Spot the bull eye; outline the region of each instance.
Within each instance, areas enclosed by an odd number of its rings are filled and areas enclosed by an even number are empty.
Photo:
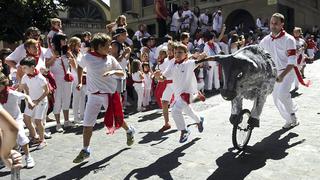
[[[238,80],[239,79],[243,76],[243,73],[241,71],[237,76]]]

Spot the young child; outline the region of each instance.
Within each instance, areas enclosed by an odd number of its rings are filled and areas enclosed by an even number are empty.
[[[23,115],[20,110],[19,105],[19,101],[25,99],[27,100],[29,107],[33,108],[35,106],[30,97],[22,93],[10,89],[9,84],[9,79],[2,73],[0,73],[0,102],[3,106],[4,109],[15,119],[19,126],[19,129],[17,139],[19,146],[21,146],[25,154],[26,167],[31,168],[35,166],[35,164],[34,160],[30,154],[29,147],[29,140],[24,131]]]
[[[61,27],[62,29],[62,23],[60,19],[56,18],[52,18],[50,21],[51,27],[51,29],[48,34],[47,37],[48,48],[51,49],[52,47],[52,38],[53,38],[55,34],[60,33],[62,33]]]
[[[31,119],[34,119],[34,123],[36,124],[36,128],[39,135],[39,144],[36,149],[43,149],[47,144],[44,138],[44,123],[46,116],[48,106],[48,102],[47,97],[49,90],[46,79],[35,67],[37,63],[33,57],[27,57],[20,61],[20,66],[22,66],[22,69],[25,74],[22,78],[21,82],[19,86],[19,90],[24,91],[28,95],[29,95],[35,105],[34,108],[27,106],[24,113],[24,120],[25,124],[29,130],[32,138],[36,138],[36,132],[32,124]]]
[[[124,76],[124,73],[120,65],[116,59],[110,55],[108,55],[110,51],[111,39],[110,37],[103,33],[98,33],[93,36],[91,43],[93,51],[85,54],[81,60],[77,69],[78,73],[78,84],[77,89],[81,89],[82,85],[82,76],[83,68],[87,68],[87,89],[88,99],[85,111],[83,123],[83,147],[78,156],[74,159],[73,163],[80,163],[90,156],[90,142],[94,126],[102,105],[107,110],[104,121],[110,133],[113,133],[115,129],[117,129],[121,127],[126,130],[127,140],[127,145],[130,146],[134,143],[134,128],[130,126],[124,121],[120,98],[119,94],[116,91],[117,81],[111,76]]]
[[[133,85],[138,96],[137,105],[137,111],[143,111],[146,109],[142,106],[144,95],[144,78],[143,74],[141,70],[141,63],[140,61],[136,59],[137,60],[133,60],[131,67],[132,79],[134,83]]]
[[[169,122],[169,103],[171,102],[173,95],[172,78],[168,76],[164,80],[158,79],[159,80],[157,88],[158,89],[156,97],[158,97],[157,99],[159,102],[162,109],[163,114],[164,118],[164,125],[160,128],[158,132],[163,132],[170,129],[171,127],[170,123]],[[164,72],[169,65],[173,63],[174,63],[174,46],[175,46],[174,42],[170,41],[169,42],[167,46],[167,51],[163,50],[160,51],[159,55],[158,69],[162,72]]]
[[[57,122],[56,129],[57,132],[63,132],[63,129],[61,125],[60,118],[60,113],[62,109],[64,117],[64,128],[73,127],[74,123],[69,120],[69,108],[71,100],[71,94],[73,77],[70,72],[70,64],[74,64],[72,65],[75,66],[75,60],[71,57],[70,52],[67,46],[67,40],[65,34],[57,33],[52,40],[53,50],[48,50],[45,56],[47,58],[46,63],[47,67],[49,67],[55,78],[56,84],[56,89],[54,93],[54,100],[55,98],[53,113]],[[67,79],[68,76],[72,78]]]
[[[71,53],[72,59],[73,57],[75,63],[71,63],[71,71],[74,78],[74,80],[72,86],[72,95],[73,93],[72,105],[74,117],[74,122],[80,124],[83,119],[84,115],[85,106],[86,98],[86,77],[84,73],[83,78],[83,85],[81,89],[79,91],[76,87],[78,83],[77,70],[78,63],[81,59],[83,55],[82,54],[80,50],[80,46],[81,40],[77,37],[71,37],[69,41],[69,45]]]
[[[144,92],[143,101],[143,105],[146,109],[148,107],[151,100],[151,96],[152,82],[152,74],[151,72],[149,63],[145,63],[147,62],[143,63],[142,64],[143,73],[144,85]]]
[[[175,63],[170,64],[170,66],[162,73],[159,71],[155,72],[155,76],[162,79],[168,76],[171,76],[173,80],[173,87],[175,99],[172,108],[172,116],[174,120],[178,130],[181,131],[181,134],[179,142],[182,143],[187,141],[190,132],[187,128],[186,124],[184,120],[182,112],[186,113],[189,116],[197,123],[199,133],[203,132],[203,126],[204,118],[197,115],[193,110],[190,105],[189,105],[193,94],[197,93],[198,91],[196,86],[198,86],[190,79],[194,78],[194,69],[203,61],[187,60],[187,56],[188,48],[183,44],[180,43],[176,45],[174,55],[175,53]],[[204,55],[200,55],[198,59],[204,59]]]
[[[91,37],[91,33],[88,31],[86,31],[82,33],[82,39],[83,41],[81,43],[81,49],[80,47],[81,53],[83,53],[84,54],[88,52],[89,50],[90,52],[90,45]]]

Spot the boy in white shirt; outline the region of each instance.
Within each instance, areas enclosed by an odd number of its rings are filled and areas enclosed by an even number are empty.
[[[79,163],[87,159],[90,155],[89,145],[92,134],[93,128],[96,122],[96,120],[102,105],[107,110],[105,116],[104,121],[109,133],[113,133],[117,129],[121,127],[126,130],[127,138],[127,145],[130,146],[134,143],[134,128],[127,125],[123,118],[123,114],[119,95],[116,91],[117,85],[117,81],[111,76],[116,76],[123,77],[124,73],[118,61],[112,56],[108,54],[110,50],[111,38],[103,33],[98,33],[93,36],[91,43],[93,51],[86,54],[79,63],[78,70],[78,84],[77,88],[81,90],[82,84],[82,76],[83,68],[87,68],[87,89],[88,99],[83,122],[83,147],[78,156],[72,161],[75,163]]]
[[[162,79],[169,76],[173,78],[173,85],[175,100],[172,107],[172,116],[176,124],[178,130],[181,131],[181,134],[179,142],[181,143],[186,142],[190,133],[185,123],[182,112],[186,113],[189,116],[197,123],[199,133],[203,132],[203,126],[204,118],[197,115],[193,110],[190,105],[189,105],[192,99],[192,95],[198,93],[197,87],[197,83],[190,80],[194,78],[194,69],[201,63],[211,59],[199,60],[201,61],[189,60],[187,59],[187,55],[188,51],[186,46],[180,42],[176,46],[174,50],[175,58],[175,62],[173,63],[162,73],[160,71],[156,71],[155,74],[156,77]],[[204,59],[204,55],[200,55],[197,59]]]
[[[34,108],[27,106],[24,113],[24,121],[30,132],[31,137],[34,138],[36,137],[36,132],[32,124],[31,119],[34,119],[34,123],[36,124],[36,128],[39,135],[39,144],[36,149],[43,149],[47,144],[44,138],[44,124],[46,116],[48,106],[48,102],[47,97],[49,90],[46,79],[35,67],[36,65],[35,59],[32,57],[27,57],[20,61],[20,66],[22,66],[22,69],[25,74],[22,78],[21,82],[19,86],[19,90],[24,90],[25,93],[30,96],[35,106]]]
[[[9,79],[2,73],[0,73],[0,102],[3,106],[4,109],[15,119],[19,126],[18,136],[17,137],[17,142],[22,148],[25,154],[26,167],[31,168],[35,166],[35,163],[33,159],[30,154],[29,147],[29,140],[24,131],[23,115],[20,110],[19,103],[20,100],[26,99],[30,107],[34,107],[35,106],[30,97],[22,93],[10,89],[9,84]]]

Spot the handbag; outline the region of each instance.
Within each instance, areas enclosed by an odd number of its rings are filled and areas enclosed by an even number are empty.
[[[71,73],[67,73],[65,68],[64,63],[62,59],[63,58],[60,59],[61,61],[64,73],[64,80],[67,82],[71,82],[75,79],[74,78]]]

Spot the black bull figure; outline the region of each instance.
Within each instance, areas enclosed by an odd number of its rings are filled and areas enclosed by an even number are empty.
[[[243,98],[255,101],[253,107],[251,111],[251,116],[248,123],[255,127],[259,127],[259,118],[260,116],[267,97],[267,95],[271,94],[274,86],[277,73],[276,70],[275,65],[270,55],[260,47],[255,45],[245,47],[230,55],[219,55],[214,58],[218,63],[222,65],[223,77],[223,87],[221,90],[221,94],[224,99],[231,101],[232,105],[231,114],[229,121],[233,124],[238,121],[238,115],[242,109],[242,104]]]

